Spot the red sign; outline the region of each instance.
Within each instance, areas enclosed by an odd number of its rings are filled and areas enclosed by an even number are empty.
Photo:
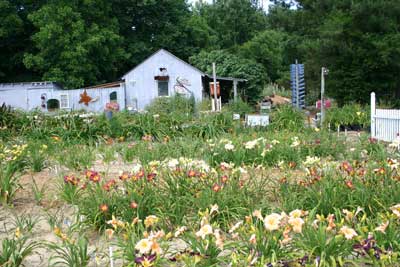
[[[210,82],[210,93],[211,97],[214,97],[214,83],[212,82]],[[220,85],[218,81],[217,84],[217,97],[220,97]]]
[[[331,101],[328,99],[324,101],[324,107],[326,108],[330,108],[331,106]],[[318,100],[316,103],[316,108],[319,109],[321,108],[321,100]]]

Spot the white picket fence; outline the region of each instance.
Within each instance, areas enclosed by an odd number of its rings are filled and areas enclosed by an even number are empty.
[[[371,93],[371,137],[375,138],[379,140],[390,142],[394,141],[400,133],[400,110],[392,109],[376,109],[376,100],[375,93]]]

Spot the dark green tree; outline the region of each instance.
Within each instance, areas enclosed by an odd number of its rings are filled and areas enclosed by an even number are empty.
[[[40,0],[35,1],[31,0],[0,0],[0,78],[0,82],[21,81],[30,81],[38,79],[38,74],[27,69],[26,68],[23,63],[23,59],[24,53],[32,50],[33,44],[30,39],[33,31],[33,24],[27,19],[28,14],[38,9],[42,6],[44,1]]]
[[[114,79],[117,73],[119,64],[124,57],[124,52],[121,48],[122,40],[119,31],[117,20],[113,18],[111,4],[105,0],[94,0],[90,1],[51,1],[28,16],[38,31],[31,36],[36,48],[35,52],[26,54],[24,62],[27,67],[43,74],[42,79],[59,82],[68,88],[74,88]]]
[[[240,45],[249,40],[258,32],[265,29],[267,16],[264,11],[259,8],[259,6],[254,4],[254,1],[232,0],[216,0],[214,4],[203,3],[198,5],[197,8],[202,17],[206,19],[208,25],[214,30],[218,37],[218,41],[220,48],[226,49]]]
[[[239,87],[240,91],[243,97],[245,97],[249,102],[254,103],[259,100],[265,81],[268,80],[265,70],[262,65],[252,60],[243,58],[222,50],[213,50],[215,51],[207,52],[203,51],[197,55],[190,58],[190,62],[195,66],[207,73],[212,75],[212,63],[216,62],[216,72],[218,76],[223,76],[241,78],[245,79],[248,81]]]
[[[266,30],[258,34],[252,39],[241,46],[239,51],[242,57],[247,57],[253,59],[259,63],[263,65],[272,81],[276,82],[277,80],[286,78],[288,71],[287,65],[285,61],[285,55],[288,38],[286,34],[280,31],[270,30]]]

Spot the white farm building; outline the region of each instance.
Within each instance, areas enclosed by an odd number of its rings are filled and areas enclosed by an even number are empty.
[[[213,81],[210,76],[184,61],[180,59],[164,49],[160,49],[134,68],[121,77],[120,81],[80,89],[64,90],[60,85],[55,82],[11,83],[0,84],[0,105],[4,103],[13,107],[28,111],[37,109],[44,111],[51,111],[56,109],[73,110],[82,110],[100,112],[104,110],[106,104],[112,102],[118,102],[120,109],[142,110],[157,97],[163,97],[172,96],[177,93],[194,97],[197,102],[209,97],[209,82]],[[237,93],[237,84],[244,79],[225,77],[217,77],[217,81],[230,82],[233,86],[234,97],[236,97]]]

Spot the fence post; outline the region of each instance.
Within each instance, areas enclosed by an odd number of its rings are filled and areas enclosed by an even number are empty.
[[[376,137],[375,121],[376,109],[376,101],[375,94],[373,91],[371,94],[371,137],[374,138]]]

